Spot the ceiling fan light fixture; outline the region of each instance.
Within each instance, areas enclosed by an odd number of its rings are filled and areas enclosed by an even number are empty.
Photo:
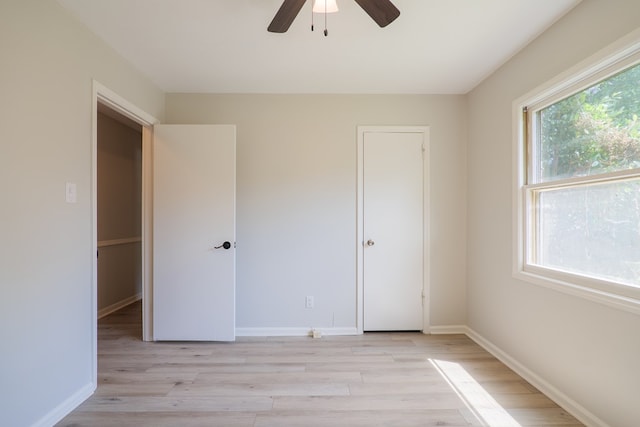
[[[385,27],[395,20],[400,15],[400,11],[394,6],[391,0],[354,0],[380,27]],[[281,33],[286,32],[304,5],[307,4],[307,0],[283,0],[281,5],[268,28],[268,32]],[[319,13],[324,14],[325,24],[326,29],[327,14],[338,11],[338,7],[335,0],[313,0],[311,4],[312,6],[312,30],[313,28],[313,17],[315,13]]]
[[[337,5],[336,0],[313,0],[313,13],[334,13],[340,11]]]

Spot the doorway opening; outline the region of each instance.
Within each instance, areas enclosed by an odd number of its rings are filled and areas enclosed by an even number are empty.
[[[97,125],[97,265],[97,292],[98,320],[142,299],[142,168],[142,125],[98,102]],[[135,333],[141,338],[142,333],[141,329]]]
[[[97,343],[98,305],[98,202],[98,121],[99,114],[110,115],[126,122],[132,127],[141,131],[140,168],[140,189],[139,193],[140,203],[139,228],[140,236],[126,236],[109,240],[116,240],[108,243],[118,243],[135,246],[136,242],[127,239],[139,240],[140,255],[139,272],[140,290],[142,301],[142,340],[147,341],[153,340],[152,317],[152,223],[151,218],[152,176],[151,170],[152,162],[151,154],[152,130],[158,120],[138,107],[96,81],[93,81],[92,108],[92,161],[91,168],[92,240],[94,251],[92,270],[92,302],[93,382],[97,387]]]

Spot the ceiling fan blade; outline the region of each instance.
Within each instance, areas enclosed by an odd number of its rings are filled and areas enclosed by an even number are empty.
[[[400,12],[390,0],[355,0],[376,23],[381,27],[385,27],[395,20],[400,14]]]
[[[284,0],[284,1],[268,27],[268,32],[283,33],[287,31],[307,0]]]

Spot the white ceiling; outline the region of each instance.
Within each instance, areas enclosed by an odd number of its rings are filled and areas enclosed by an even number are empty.
[[[338,0],[340,13],[328,15],[328,38],[323,35],[324,15],[316,15],[314,32],[310,31],[311,5],[309,0],[286,34],[267,33],[267,27],[283,0],[57,0],[92,30],[166,92],[241,93],[372,93],[463,94],[468,92],[581,0],[392,0],[401,12],[400,17],[386,28],[379,28],[354,0]]]

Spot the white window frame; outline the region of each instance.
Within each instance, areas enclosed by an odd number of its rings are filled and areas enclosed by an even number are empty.
[[[622,176],[631,177],[639,173],[619,172],[584,178],[562,180],[540,184],[528,184],[527,158],[534,153],[527,153],[527,116],[524,112],[525,108],[529,108],[533,111],[554,103],[572,94],[580,91],[622,70],[640,62],[640,29],[638,29],[569,70],[514,101],[512,110],[513,118],[513,220],[513,274],[514,278],[638,314],[640,314],[640,288],[624,285],[609,281],[539,266],[528,263],[528,248],[534,246],[528,240],[531,233],[527,229],[533,221],[533,214],[529,200],[537,189],[553,187],[569,187],[576,182],[605,182],[614,180]]]

